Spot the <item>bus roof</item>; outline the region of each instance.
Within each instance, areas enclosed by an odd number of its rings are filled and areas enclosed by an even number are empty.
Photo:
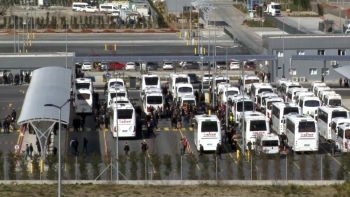
[[[195,99],[196,98],[193,94],[189,93],[190,94],[184,94],[180,96],[183,100],[190,99]]]
[[[78,95],[80,93],[90,93],[91,94],[92,93],[91,90],[84,88],[82,89],[78,89],[77,91]]]
[[[337,98],[341,99],[342,98],[341,95],[337,94],[327,94],[329,95],[325,95],[325,98],[329,99],[333,98]]]
[[[248,112],[244,112],[243,115],[245,118],[245,120],[255,119],[260,120],[266,120],[266,116],[260,112],[254,112],[250,111]]]
[[[111,78],[107,81],[110,82],[123,82],[124,84],[124,80],[120,78]]]
[[[246,75],[242,78],[245,79],[259,79],[260,81],[260,79],[257,75],[251,74],[253,75]]]
[[[348,110],[340,106],[321,106],[320,105],[319,110],[321,110],[328,113],[334,111],[348,111]]]
[[[258,138],[262,141],[273,140],[278,140],[279,142],[279,136],[273,133],[270,133],[266,134],[261,134],[256,137]]]
[[[159,76],[154,74],[145,74],[141,76],[142,78],[153,77],[158,77],[159,79]]]
[[[77,83],[91,83],[92,82],[91,78],[76,78],[75,81]]]
[[[271,96],[277,96],[277,97],[279,96],[275,93],[267,92],[262,92],[264,93],[260,93],[256,96],[262,97],[263,96],[273,97]]]
[[[283,104],[284,100],[280,97],[270,97],[266,99],[265,102],[272,101],[281,101]]]
[[[311,96],[305,95],[301,97],[300,100],[316,100],[320,101],[320,99],[316,96]]]
[[[306,92],[309,90],[306,88],[290,88],[292,89],[288,89],[288,93],[292,93],[296,91],[302,92]]]
[[[295,123],[302,121],[308,121],[317,122],[310,116],[304,115],[294,114],[291,114],[284,116],[292,122]]]
[[[171,78],[178,78],[176,77],[184,78],[188,78],[189,76],[185,74],[173,73],[172,73],[168,76]]]
[[[131,103],[117,103],[116,105],[117,109],[134,109]]]
[[[345,130],[350,129],[350,124],[341,124],[343,125],[339,125],[339,129],[341,129]]]
[[[193,85],[189,83],[181,82],[179,83],[178,84],[177,82],[176,87],[180,88],[178,87],[189,87],[193,88]]]
[[[282,108],[287,107],[300,107],[296,104],[292,103],[288,103],[284,102],[285,103],[281,102],[283,103],[273,103],[273,106],[274,104],[277,108],[281,108],[284,107]]]
[[[215,115],[210,115],[204,114],[202,115],[195,115],[195,118],[197,122],[206,121],[219,121],[218,117]]]
[[[272,88],[272,85],[269,83],[254,83],[251,85],[257,87],[255,88],[267,87]]]
[[[333,118],[332,121],[333,122],[337,124],[340,123],[349,123],[350,125],[350,119],[349,118],[341,117],[336,117],[338,118]]]

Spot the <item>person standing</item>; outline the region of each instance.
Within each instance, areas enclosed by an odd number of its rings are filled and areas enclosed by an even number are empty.
[[[333,156],[334,158],[335,154],[335,144],[333,140],[330,145],[331,151],[331,156]]]
[[[200,156],[203,155],[204,151],[204,149],[201,143],[200,146],[200,153],[199,154]]]
[[[88,141],[84,136],[83,141],[83,153],[87,153],[87,147]]]
[[[183,138],[183,151],[182,155],[184,155],[186,151],[187,145],[188,147],[188,142],[186,138]]]
[[[78,149],[79,143],[77,139],[78,138],[75,138],[74,143],[74,151],[77,156],[78,153]]]
[[[130,150],[130,148],[127,142],[126,142],[124,147],[125,155],[125,156],[129,158],[129,154],[128,154]]]
[[[29,150],[29,155],[32,160],[34,150],[33,149],[32,143],[30,143]]]
[[[25,148],[26,152],[26,160],[29,156],[30,158],[30,151],[29,146],[30,145],[26,144],[26,150]]]
[[[340,77],[339,81],[339,85],[342,86],[342,81],[343,81],[341,77]]]
[[[216,150],[217,157],[221,160],[222,160],[221,154],[222,154],[221,146],[220,141],[217,145]]]

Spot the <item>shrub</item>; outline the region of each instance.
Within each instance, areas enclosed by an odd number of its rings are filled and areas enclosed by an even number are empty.
[[[152,164],[155,171],[153,175],[152,179],[157,180],[161,180],[161,168],[162,162],[161,158],[158,153],[151,153],[150,158],[151,164]]]
[[[163,165],[165,166],[164,173],[165,176],[169,178],[168,179],[170,178],[170,174],[172,170],[172,160],[171,155],[167,154],[163,155]]]
[[[318,14],[319,16],[323,16],[324,14],[324,9],[322,5],[318,4],[317,3]]]
[[[276,28],[276,25],[274,23],[269,20],[266,20],[265,18],[264,22],[255,20],[245,20],[245,23],[244,24],[250,27],[261,27]]]
[[[274,179],[277,180],[281,180],[281,159],[280,155],[276,155],[276,157],[274,159]]]
[[[101,160],[100,155],[99,155],[95,152],[94,151],[91,155],[91,161],[92,173],[93,179],[98,179],[98,180],[102,177],[98,176],[100,175],[100,162]]]
[[[46,176],[48,180],[57,180],[58,172],[58,168],[57,163],[58,165],[58,159],[57,155],[49,154],[46,157],[45,163],[46,163],[48,167],[47,171]]]
[[[41,176],[40,162],[41,160],[40,155],[36,153],[36,154],[33,155],[32,163],[33,173],[33,177],[35,180],[39,180]]]
[[[202,155],[199,157],[199,161],[202,165],[202,168],[200,172],[201,172],[201,177],[199,177],[203,180],[209,180],[210,178],[209,168],[210,166],[210,161],[207,155]]]
[[[187,161],[189,165],[187,166],[189,166],[188,173],[188,179],[191,180],[197,180],[198,178],[196,170],[197,160],[194,154],[193,153],[189,153],[186,158]]]
[[[4,169],[4,159],[5,161],[3,151],[0,150],[0,169]],[[0,180],[4,180],[5,176],[4,175],[4,171],[6,170],[0,170]]]
[[[18,157],[20,172],[20,180],[28,180],[29,178],[28,165],[28,161],[26,155],[26,153],[22,152],[24,153],[21,153]]]
[[[226,172],[227,178],[228,180],[232,180],[233,178],[233,159],[228,155],[225,160],[226,160]]]
[[[323,158],[323,162],[322,160],[323,166],[323,179],[326,180],[330,180],[332,176],[332,173],[330,164],[331,162],[330,163],[330,158],[327,153]]]
[[[126,176],[126,170],[127,156],[126,158],[125,154],[121,154],[123,153],[119,154],[118,158],[119,170],[119,180],[124,180],[125,174]]]
[[[18,158],[18,156],[16,154],[11,151],[10,150],[7,154],[7,162],[8,166],[6,171],[5,172],[7,171],[9,176],[9,180],[15,180],[17,179],[16,170],[16,165]]]
[[[138,156],[136,151],[132,151],[131,150],[129,159],[130,163],[130,179],[133,180],[137,180],[138,164],[137,166],[138,161],[140,158]]]
[[[68,170],[68,175],[70,180],[75,180],[77,179],[76,174],[77,173],[76,170],[76,157],[72,156],[68,156],[65,158],[65,162]]]
[[[306,157],[304,153],[302,153],[299,159],[300,174],[301,180],[306,180],[307,175],[306,164]]]

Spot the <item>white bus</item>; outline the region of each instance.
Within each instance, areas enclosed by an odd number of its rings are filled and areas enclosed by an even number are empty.
[[[315,95],[311,92],[297,92],[295,97],[294,98],[295,104],[299,105],[300,98],[304,96],[308,96],[312,97]]]
[[[349,148],[350,138],[350,124],[343,124],[345,125],[340,125],[338,128],[338,133],[336,143],[336,145],[339,151],[343,153],[347,153],[350,152],[350,146]]]
[[[287,95],[287,102],[296,103],[296,100],[294,99],[297,93],[300,92],[308,92],[308,89],[306,88],[292,88],[288,90]]]
[[[265,99],[265,103],[264,101],[263,105],[265,109],[265,115],[268,119],[270,122],[272,111],[272,104],[275,103],[282,103],[284,102],[282,98],[278,97],[271,97],[273,98],[269,98]]]
[[[177,98],[177,103],[176,103],[178,107],[182,108],[182,106],[187,105],[196,106],[196,97],[192,94],[185,94],[181,95],[181,96]]]
[[[285,132],[285,115],[292,114],[290,113],[302,115],[301,108],[295,104],[291,103],[273,103],[272,106],[272,112],[271,118],[272,130],[276,132],[276,133],[280,135],[283,132]]]
[[[331,135],[331,124],[330,124],[333,118],[341,117],[345,118],[349,118],[349,112],[345,108],[338,106],[320,106],[318,110],[318,116],[317,120],[318,124],[317,123],[319,132],[322,137],[327,140],[331,140],[332,136]]]
[[[298,115],[287,115],[286,118],[286,133],[288,144],[288,146],[292,148],[294,152],[317,152],[319,148],[319,134],[317,126],[317,122],[311,117],[310,116]]]
[[[239,92],[240,92],[238,88],[234,86],[229,86],[227,87],[223,87],[219,92],[220,103],[221,105],[226,103],[229,99],[230,96],[233,96],[239,94]]]
[[[282,84],[279,89],[280,89],[280,96],[281,94],[282,98],[286,99],[284,100],[287,101],[287,91],[288,93],[289,89],[294,88],[303,88],[298,82],[288,81],[284,83],[282,83]]]
[[[262,92],[264,93],[261,93],[257,95],[256,104],[256,109],[262,111],[262,113],[264,113],[266,105],[265,104],[265,100],[269,98],[279,97],[278,96],[276,93],[266,92]]]
[[[76,78],[74,81],[73,93],[75,94],[75,92],[79,89],[87,89],[91,91],[92,93],[94,90],[93,83],[91,79],[89,78]]]
[[[327,87],[321,86],[319,86],[315,88],[315,93],[316,91],[315,96],[319,97],[320,96],[320,92],[324,90],[330,90],[330,87],[326,86]]]
[[[89,114],[93,112],[93,93],[88,89],[79,89],[76,91],[74,105],[76,114],[77,113],[82,113]]]
[[[179,74],[173,73],[169,75],[169,85],[168,87],[170,92],[174,93],[175,91],[175,87],[177,83],[190,83],[190,79],[188,75],[184,74]]]
[[[108,80],[108,88],[114,87],[117,86],[121,86],[125,87],[125,83],[123,79],[119,78],[112,78]]]
[[[299,101],[298,103],[302,110],[302,114],[306,115],[310,115],[314,117],[316,116],[317,112],[319,106],[321,106],[321,102],[319,98],[315,96],[302,96]]]
[[[341,117],[337,118],[333,118],[331,124],[331,140],[336,142],[337,141],[338,129],[339,126],[345,124],[350,124],[350,119],[345,118]]]
[[[126,89],[121,86],[117,86],[117,88],[113,88],[113,87],[108,89],[107,96],[107,108],[109,107],[112,102],[113,98],[119,97],[123,97],[128,98],[128,93]]]
[[[78,11],[82,8],[87,7],[85,6],[89,6],[89,4],[85,2],[73,2],[72,6],[72,10],[74,11]]]
[[[268,92],[266,93],[271,93],[275,92],[273,90],[273,86],[272,88],[271,84],[267,83],[253,83],[251,86],[251,90],[250,95],[251,99],[257,104],[257,95],[261,93]]]
[[[258,83],[260,82],[260,78],[258,76],[254,75],[245,75],[242,80],[240,84],[241,86],[242,94],[243,92],[243,91],[247,93],[250,93],[251,89],[251,85],[254,83]],[[245,90],[243,90],[243,84],[245,88]]]
[[[162,111],[164,104],[164,100],[163,95],[160,89],[156,89],[150,88],[148,89],[146,89],[143,100],[143,109],[146,115],[150,115],[151,113],[151,109],[153,108],[154,110],[161,109]]]
[[[112,103],[123,104],[131,104],[130,100],[128,98],[122,97],[114,97],[112,100],[111,105]]]
[[[325,86],[327,85],[323,82],[319,81],[316,81],[312,83],[310,87],[310,91],[313,92],[314,92],[315,88],[318,86]]]
[[[145,91],[145,89],[150,88],[154,88],[161,89],[161,84],[160,77],[158,75],[150,74],[144,74],[146,75],[141,75],[141,83],[140,87],[141,87],[140,97],[143,98],[143,95]]]
[[[264,135],[270,133],[270,129],[268,121],[265,115],[259,112],[245,112],[242,114],[242,118],[240,123],[239,126],[241,133],[244,133],[245,133],[245,143],[246,145],[249,141],[253,144],[252,149],[255,148],[256,137],[259,135]],[[243,131],[243,123],[244,125],[244,132]],[[243,116],[244,118],[244,123],[243,120]],[[247,146],[246,149],[248,149]]]
[[[324,89],[326,90],[321,90],[319,94],[319,97],[321,101],[324,101],[324,97],[327,95],[331,94],[335,94],[337,93],[333,90],[329,89]]]
[[[186,94],[194,94],[193,85],[189,83],[177,83],[175,86],[175,92],[173,92],[173,95],[176,100],[177,97],[181,97],[181,95]]]
[[[136,116],[134,107],[130,104],[123,104],[113,103],[110,107],[110,114],[109,112],[110,118],[110,130],[114,138],[119,137],[136,137]]]
[[[100,12],[108,13],[112,13],[114,11],[119,11],[119,7],[117,5],[109,3],[105,3],[107,4],[100,4],[99,9]]]
[[[200,145],[202,145],[205,152],[206,151],[216,151],[217,144],[221,142],[222,137],[221,136],[221,128],[220,121],[216,115],[196,115],[192,123],[192,124],[194,131],[194,141],[197,151],[200,151]]]
[[[271,134],[259,135],[258,135],[256,139],[256,143],[255,150],[258,155],[263,154],[269,154],[267,155],[276,154],[280,154],[280,141],[279,136],[273,133],[269,133]]]
[[[342,106],[342,99],[341,95],[337,94],[328,94],[330,95],[326,95],[324,98],[324,105],[331,106]]]
[[[244,107],[244,111],[248,112],[250,111],[254,111],[254,102],[247,96],[240,95],[233,98],[232,103],[232,111],[235,121],[235,123],[239,123],[242,116],[243,109]]]

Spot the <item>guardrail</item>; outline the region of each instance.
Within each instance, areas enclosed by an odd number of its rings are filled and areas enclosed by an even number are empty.
[[[268,20],[274,23],[277,27],[278,28],[281,30],[283,30],[289,34],[304,34],[306,33],[302,31],[297,29],[298,28],[293,27],[286,23],[283,24],[283,21],[281,21],[274,17],[270,15],[266,14],[263,16],[265,16],[265,20]]]

